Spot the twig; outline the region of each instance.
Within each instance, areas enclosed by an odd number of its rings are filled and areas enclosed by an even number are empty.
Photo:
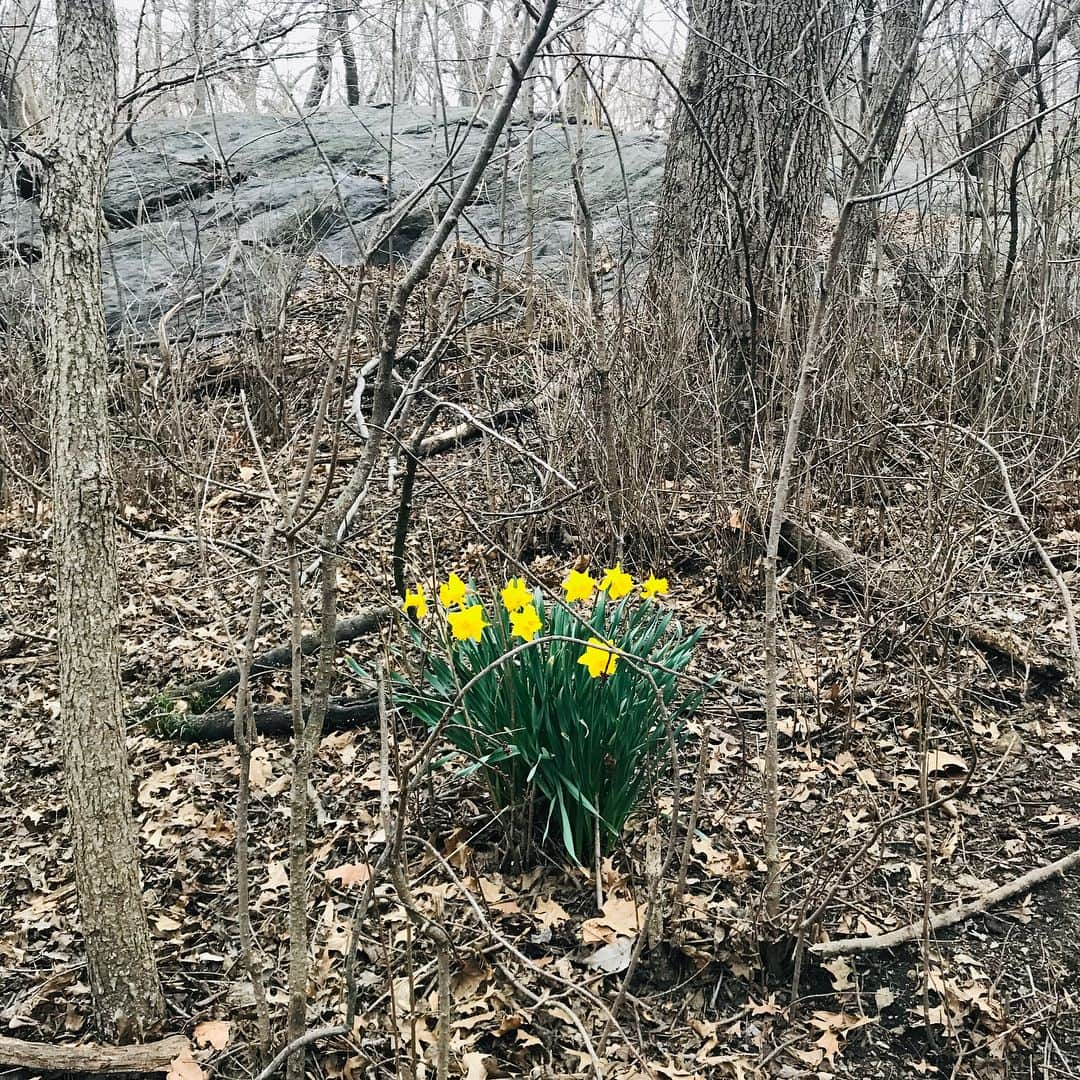
[[[310,1030],[288,1043],[257,1076],[254,1080],[267,1080],[275,1074],[284,1062],[297,1052],[303,1049],[309,1045],[322,1039],[348,1034],[348,1028],[339,1025]]]
[[[983,893],[974,900],[950,908],[931,917],[928,930],[933,933],[954,925],[1018,895],[1028,892],[1059,874],[1063,874],[1080,865],[1080,849],[1054,862],[1032,870],[1004,885]],[[815,944],[809,949],[818,956],[827,957],[864,953],[891,949],[919,938],[924,933],[924,923],[921,919],[898,929],[884,934],[858,938],[849,938]]]
[[[952,424],[953,428],[974,441],[993,458],[1001,476],[1009,503],[1014,516],[1029,541],[1033,546],[1062,598],[1068,635],[1074,687],[1080,691],[1080,642],[1078,638],[1075,614],[1075,606],[1069,586],[1062,573],[1054,563],[1023,513],[1011,481],[1007,465],[1000,453],[990,442],[968,429]]]

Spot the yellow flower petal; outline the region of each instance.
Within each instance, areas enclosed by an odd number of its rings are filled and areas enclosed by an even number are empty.
[[[511,613],[533,603],[533,594],[526,586],[523,578],[519,577],[510,579],[500,593],[503,604],[507,612]]]
[[[631,576],[622,570],[621,562],[617,562],[615,567],[607,569],[598,587],[602,590],[606,590],[610,599],[617,601],[631,592],[633,588],[633,582]]]
[[[617,656],[607,648],[614,645],[611,641],[606,642],[596,637],[590,637],[586,648],[579,658],[578,663],[586,667],[593,678],[614,674],[617,666]]]
[[[403,610],[407,612],[412,610],[418,619],[424,619],[428,613],[428,609],[424,587],[419,583],[414,590],[406,590],[405,597],[403,603]]]
[[[658,578],[650,572],[650,576],[642,583],[641,588],[642,595],[644,599],[652,599],[658,596],[667,595],[669,590],[668,578]]]
[[[596,588],[596,581],[586,572],[580,572],[572,569],[563,584],[567,602],[586,601],[591,598]]]
[[[439,599],[444,608],[449,608],[453,606],[463,604],[468,590],[466,583],[455,573],[451,573],[447,581],[439,587]]]
[[[447,613],[447,620],[454,636],[458,640],[472,639],[478,643],[481,639],[483,629],[491,624],[484,619],[484,613],[481,605],[476,604],[469,607]]]
[[[520,611],[511,611],[509,617],[513,636],[519,637],[524,641],[531,641],[542,627],[542,623],[532,603],[523,606]]]

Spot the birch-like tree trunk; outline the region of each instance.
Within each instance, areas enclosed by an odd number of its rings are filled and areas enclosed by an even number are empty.
[[[693,21],[681,76],[681,97],[671,126],[648,290],[664,323],[665,354],[692,364],[712,365],[729,388],[731,403],[746,397],[768,355],[767,345],[780,331],[797,337],[805,311],[809,273],[816,255],[814,233],[820,217],[830,133],[822,99],[837,60],[841,4],[836,0],[749,0],[737,5],[724,0],[702,0],[693,7]]]
[[[192,52],[193,80],[193,108],[196,115],[206,114],[208,97],[206,81],[202,73],[205,65],[204,50],[204,40],[207,30],[202,0],[189,0],[189,30]]]
[[[114,521],[117,499],[110,457],[106,370],[107,358],[101,275],[102,195],[111,146],[116,103],[117,41],[115,14],[111,0],[57,0],[57,75],[41,198],[47,319],[47,388],[50,419],[54,546],[57,569],[57,628],[64,769],[78,898],[97,1022],[103,1036],[116,1042],[140,1038],[162,1018],[164,1009],[144,906],[132,809],[119,668],[118,589]]]

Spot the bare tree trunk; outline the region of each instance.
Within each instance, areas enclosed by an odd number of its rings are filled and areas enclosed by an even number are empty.
[[[906,62],[920,32],[923,0],[898,0],[885,6],[878,57],[872,77],[868,103],[862,123],[863,145],[880,129],[874,154],[869,160],[855,196],[878,191],[894,156],[910,100],[916,64]],[[848,231],[844,239],[841,273],[846,281],[838,282],[840,292],[857,285],[865,265],[869,244],[876,234],[880,210],[875,203],[863,203],[853,208]],[[842,190],[848,192],[857,162],[849,155],[844,164]]]
[[[202,0],[189,0],[189,30],[192,52],[194,104],[194,112],[198,115],[205,114],[207,110],[206,82],[201,73],[203,68],[203,52],[204,24]]]
[[[163,64],[163,28],[164,0],[151,0],[153,15],[153,25],[154,29],[153,50],[155,65],[155,71],[160,76]]]
[[[402,103],[410,103],[416,100],[417,93],[418,57],[419,59],[421,37],[424,24],[424,4],[418,4],[407,32],[404,37],[404,45],[399,59],[398,100]]]
[[[0,128],[6,128],[15,135],[40,125],[41,113],[32,84],[26,72],[26,54],[31,32],[38,13],[38,3],[17,3],[0,11]]]
[[[486,70],[486,60],[482,63],[477,59],[476,46],[471,37],[465,16],[465,8],[461,0],[452,0],[447,11],[457,54],[457,65],[456,76],[460,105],[464,107],[474,107],[479,102],[482,85],[483,75]]]
[[[110,456],[106,373],[107,358],[99,244],[103,227],[101,203],[116,107],[117,35],[112,0],[59,0],[56,96],[41,205],[48,320],[46,352],[54,516],[60,697],[66,787],[78,897],[98,1026],[105,1038],[121,1041],[141,1038],[162,1018],[164,1009],[143,901],[131,800],[119,667],[118,592],[114,523],[117,500]]]
[[[798,337],[806,319],[806,287],[815,254],[814,231],[819,220],[829,143],[821,90],[829,84],[839,44],[840,4],[835,0],[753,0],[737,5],[721,0],[703,0],[693,7],[693,24],[681,75],[681,98],[671,128],[647,292],[664,314],[664,355],[692,364],[711,364],[728,384],[729,412],[744,412],[757,375],[759,349],[783,328]],[[796,309],[785,320],[780,313],[786,303]]]
[[[355,51],[350,30],[348,12],[343,6],[337,13],[337,35],[342,56],[347,106],[354,107],[360,104],[359,79]]]
[[[585,221],[586,207],[584,200],[584,128],[588,111],[587,100],[587,84],[584,55],[586,48],[585,14],[581,7],[568,7],[567,13],[570,18],[581,16],[566,36],[568,56],[566,73],[561,95],[564,122],[573,121],[573,150],[574,189],[582,189],[576,194],[572,193],[572,253],[570,275],[571,295],[576,301],[586,296],[595,301],[590,286],[591,261],[593,256],[591,237]]]
[[[316,63],[311,82],[304,103],[304,111],[312,111],[318,109],[330,76],[335,28],[335,19],[332,4],[329,4],[320,27],[316,51]]]

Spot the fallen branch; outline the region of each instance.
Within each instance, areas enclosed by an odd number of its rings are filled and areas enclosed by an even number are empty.
[[[230,667],[209,678],[186,684],[170,691],[169,696],[175,699],[200,697],[204,700],[217,700],[239,685],[240,675],[238,667]],[[350,642],[375,630],[388,618],[392,609],[388,607],[380,607],[338,621],[335,630],[335,643],[340,644]],[[286,669],[291,665],[292,655],[291,645],[283,645],[267,651],[254,660],[251,670],[252,675],[278,670]],[[303,636],[301,647],[304,655],[313,655],[319,649],[319,634],[314,633]]]
[[[421,441],[416,453],[418,459],[427,459],[448,452],[483,436],[517,426],[537,414],[537,401],[518,404],[508,403],[471,420],[466,420],[429,436]],[[338,465],[349,464],[362,460],[364,453],[363,449],[339,451],[335,456],[326,455],[316,458],[319,464],[334,462]]]
[[[535,404],[507,405],[479,418],[478,422],[466,420],[443,431],[423,439],[418,448],[417,455],[421,458],[436,456],[489,433],[489,429],[499,431],[505,428],[515,426],[536,413]]]
[[[325,1038],[347,1035],[349,1030],[343,1026],[337,1025],[312,1030],[304,1033],[286,1045],[264,1069],[257,1075],[256,1080],[269,1080],[292,1055],[310,1045]]]
[[[164,737],[186,742],[208,742],[233,739],[235,715],[231,710],[216,710],[200,714],[167,714],[156,719],[153,725],[155,731]],[[377,717],[377,706],[373,698],[329,703],[323,727],[328,730],[340,730],[352,728],[374,721]],[[288,707],[266,706],[253,708],[254,729],[260,734],[271,736],[291,735],[293,731],[292,709]],[[304,717],[308,717],[309,709],[305,706]]]
[[[1021,894],[1026,893],[1055,876],[1066,872],[1080,865],[1080,849],[1052,863],[1035,869],[1004,885],[984,893],[970,902],[957,905],[932,917],[929,922],[930,933],[934,933],[957,924],[966,919]],[[920,939],[925,931],[924,920],[919,920],[899,929],[883,934],[866,937],[841,939],[815,944],[809,950],[820,957],[831,957],[892,949],[900,945]]]
[[[191,1051],[187,1037],[176,1035],[155,1042],[117,1046],[86,1044],[38,1043],[0,1036],[0,1065],[30,1070],[31,1072],[93,1074],[167,1072],[175,1058]]]
[[[867,557],[856,554],[848,546],[819,526],[802,524],[787,518],[782,527],[782,539],[794,555],[806,560],[818,571],[837,580],[858,594],[899,606],[911,604],[911,589],[901,576]],[[934,616],[928,621],[952,636],[968,642],[981,651],[1025,670],[1031,678],[1052,682],[1060,681],[1067,673],[1063,664],[1056,659],[1040,653],[1009,630]]]

